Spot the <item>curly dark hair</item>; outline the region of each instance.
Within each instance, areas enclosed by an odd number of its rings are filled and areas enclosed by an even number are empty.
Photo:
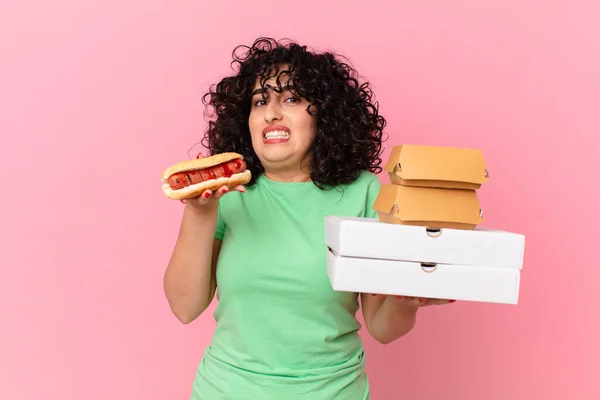
[[[381,172],[381,150],[386,119],[378,113],[378,103],[373,101],[373,95],[369,82],[359,83],[356,71],[348,63],[343,62],[330,52],[318,53],[308,51],[306,47],[292,41],[281,42],[271,38],[259,38],[250,46],[240,45],[233,50],[231,67],[238,66],[236,75],[227,77],[211,87],[202,99],[206,108],[205,116],[209,117],[208,126],[201,142],[209,151],[211,155],[224,152],[237,152],[244,156],[248,168],[252,173],[252,179],[247,185],[253,185],[258,177],[264,170],[252,146],[248,122],[251,106],[252,92],[257,79],[261,78],[261,86],[272,77],[276,77],[281,90],[280,78],[285,72],[294,86],[286,88],[296,95],[306,99],[310,104],[306,111],[316,116],[316,136],[312,148],[311,180],[322,190],[325,186],[333,187],[353,182],[363,170],[375,173]],[[279,71],[281,65],[287,65],[285,71]]]

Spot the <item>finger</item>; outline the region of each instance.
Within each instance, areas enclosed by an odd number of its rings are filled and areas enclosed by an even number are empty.
[[[245,186],[241,185],[238,185],[233,188],[233,189],[241,192],[246,192],[246,190]]]
[[[199,196],[195,198],[196,202],[201,205],[206,205],[213,195],[213,192],[210,190],[206,190]]]
[[[443,299],[428,299],[427,301],[427,305],[431,305],[433,306],[438,305],[442,305],[451,303],[455,302],[455,300]]]
[[[424,305],[426,303],[426,299],[417,297],[409,296],[395,296],[396,298],[397,299],[403,302],[411,305],[420,306]]]
[[[219,188],[215,192],[213,196],[213,199],[217,200],[219,199],[230,190],[228,186],[224,185]]]
[[[426,298],[418,297],[419,298],[414,298],[413,302],[417,305],[421,307],[421,306],[425,306],[427,304],[427,300]]]

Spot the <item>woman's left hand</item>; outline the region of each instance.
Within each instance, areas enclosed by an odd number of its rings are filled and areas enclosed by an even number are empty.
[[[412,306],[419,307],[448,304],[455,302],[455,300],[441,299],[428,298],[405,296],[388,296],[390,297],[400,304],[403,304],[407,306],[411,305]]]
[[[389,343],[408,333],[414,326],[416,322],[418,312],[422,307],[447,304],[455,302],[454,300],[417,297],[376,294],[372,293],[369,295],[362,293],[362,300],[363,314],[367,328],[371,335],[379,342],[385,344]]]

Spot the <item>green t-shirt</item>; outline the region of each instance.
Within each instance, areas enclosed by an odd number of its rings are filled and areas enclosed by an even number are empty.
[[[381,185],[376,175],[364,171],[354,183],[329,190],[320,190],[312,182],[292,183],[274,182],[261,175],[254,186],[248,187],[246,193],[230,192],[221,199],[215,238],[223,240],[217,267],[218,302],[214,316],[217,324],[212,341],[199,365],[191,399],[214,400],[290,400],[299,399],[322,400],[369,400],[369,385],[364,369],[364,351],[358,331],[361,326],[354,316],[359,308],[358,294],[333,291],[327,275],[324,233],[324,219],[325,215],[375,217],[372,207]]]

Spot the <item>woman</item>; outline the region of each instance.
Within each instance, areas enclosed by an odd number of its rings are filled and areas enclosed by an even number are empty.
[[[165,291],[172,311],[183,323],[190,323],[208,308],[216,292],[219,300],[214,316],[217,323],[212,342],[199,365],[191,399],[221,400],[369,399],[369,385],[364,369],[365,361],[356,314],[359,307],[358,294],[333,292],[327,277],[325,260],[324,215],[375,217],[371,207],[379,191],[380,154],[385,119],[377,112],[368,83],[359,84],[353,69],[329,53],[316,54],[295,43],[283,43],[261,38],[239,56],[234,50],[234,61],[239,67],[237,75],[221,80],[205,97],[205,102],[214,112],[204,139],[211,154],[232,151],[243,154],[253,178],[246,186],[208,191],[186,203],[179,235],[164,278]],[[361,294],[362,311],[368,332],[380,343],[390,343],[410,331],[414,324],[419,307],[444,301]]]

